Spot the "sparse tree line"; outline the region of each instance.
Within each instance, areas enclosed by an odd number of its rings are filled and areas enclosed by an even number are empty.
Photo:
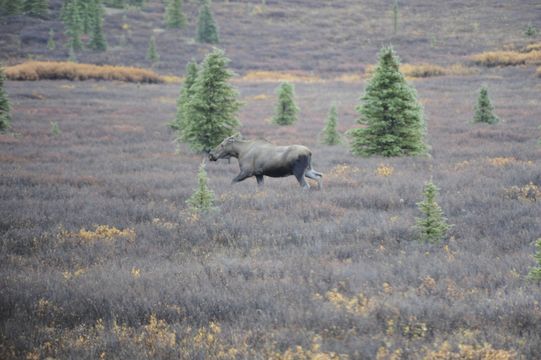
[[[104,31],[104,6],[119,8],[130,6],[142,8],[148,0],[64,0],[60,13],[60,18],[64,25],[64,32],[67,38],[66,46],[69,51],[69,57],[70,61],[76,61],[76,53],[84,47],[94,51],[106,51],[108,46]],[[47,17],[49,13],[49,0],[0,0],[0,15],[9,16],[26,14],[25,15],[36,17]],[[212,14],[210,0],[201,0],[197,24],[196,40],[201,43],[219,44],[219,30]],[[184,29],[188,23],[182,7],[184,0],[164,0],[165,4],[164,22],[167,28],[174,29]],[[150,36],[147,58],[152,64],[160,60],[154,36]],[[56,48],[56,35],[52,28],[49,32],[47,47],[51,51]],[[82,41],[85,35],[90,39],[86,42]]]

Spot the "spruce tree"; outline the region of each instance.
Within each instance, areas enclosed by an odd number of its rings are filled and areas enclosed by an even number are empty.
[[[10,127],[11,121],[11,110],[9,100],[7,94],[4,89],[4,83],[5,79],[4,70],[0,64],[0,132],[4,132]]]
[[[64,23],[65,27],[65,32],[68,37],[68,48],[73,50],[74,52],[80,50],[82,47],[81,37],[83,30],[83,25],[80,11],[79,0],[65,0],[61,13],[61,18]]]
[[[215,44],[219,43],[218,28],[213,17],[210,7],[210,0],[204,0],[204,1],[199,10],[198,22],[197,35],[197,41],[203,43]]]
[[[480,90],[479,95],[475,109],[475,112],[473,122],[475,123],[479,123],[496,124],[500,119],[492,113],[494,108],[489,98],[487,89],[484,85]]]
[[[190,89],[194,88],[193,92],[186,105],[184,116],[185,126],[182,132],[181,140],[187,143],[195,151],[209,152],[225,138],[233,135],[235,131],[240,125],[236,115],[240,107],[240,103],[237,99],[237,93],[229,83],[233,73],[226,68],[229,61],[222,50],[216,49],[204,59],[198,74],[197,79]]]
[[[322,143],[328,145],[336,145],[340,143],[340,135],[336,129],[337,125],[338,117],[336,106],[333,104],[330,109],[326,123],[324,128],[322,132]]]
[[[438,243],[443,239],[450,227],[447,223],[447,219],[443,215],[443,211],[437,203],[436,198],[438,195],[438,189],[431,180],[425,184],[423,192],[424,196],[424,200],[416,204],[423,215],[423,218],[416,218],[416,228],[419,234],[419,238],[420,242]]]
[[[426,153],[427,149],[424,140],[426,128],[422,109],[416,98],[416,92],[406,81],[404,76],[399,69],[399,60],[391,47],[384,47],[380,52],[378,65],[366,88],[365,92],[361,99],[361,104],[356,108],[360,115],[359,123],[366,127],[351,130],[352,140],[352,151],[354,155],[366,156],[375,155],[392,156],[415,155]]]
[[[528,277],[530,280],[540,282],[541,280],[541,238],[539,239],[538,239],[535,245],[536,249],[536,252],[534,256],[535,260],[537,261],[537,265],[529,271]]]
[[[156,44],[154,35],[151,35],[148,46],[147,55],[147,60],[148,60],[153,64],[159,60],[159,55],[156,48]]]
[[[185,79],[180,91],[177,103],[176,117],[169,125],[172,129],[176,130],[178,134],[178,138],[182,138],[182,132],[186,125],[186,106],[189,100],[193,94],[193,85],[197,79],[198,69],[198,64],[194,61],[192,61],[186,65],[186,72]]]
[[[91,35],[91,40],[89,44],[90,48],[97,51],[107,51],[107,43],[103,33],[103,17],[104,15],[101,0],[93,0],[89,10],[92,11],[92,17],[93,21]]]
[[[275,114],[272,121],[278,125],[291,125],[297,120],[297,116],[299,109],[294,100],[295,95],[294,90],[294,86],[288,82],[284,82],[278,87],[276,91],[278,96],[278,102],[275,110]]]
[[[213,191],[208,187],[207,181],[207,175],[205,169],[205,162],[203,161],[199,167],[198,176],[198,186],[195,190],[193,194],[188,198],[186,202],[189,206],[192,211],[197,212],[205,212],[210,210],[213,208],[215,196]]]
[[[25,0],[23,8],[25,13],[30,16],[37,17],[43,17],[47,16],[49,7],[48,0]]]
[[[49,36],[48,40],[47,45],[48,50],[52,51],[55,50],[56,46],[55,38],[55,34],[53,29],[50,29],[49,32]]]
[[[4,15],[10,16],[17,15],[21,14],[23,10],[23,4],[21,0],[5,0],[0,4],[2,5],[0,10],[3,10],[0,12]]]
[[[186,23],[186,19],[184,14],[182,10],[182,0],[167,0],[167,4],[166,8],[165,19],[167,27],[172,28],[181,28],[185,27]]]

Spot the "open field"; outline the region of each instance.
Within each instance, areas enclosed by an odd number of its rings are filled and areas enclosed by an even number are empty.
[[[142,84],[112,81],[8,81],[4,84],[12,105],[12,127],[8,134],[0,134],[0,359],[421,359],[537,359],[541,353],[541,286],[525,279],[534,264],[534,242],[541,237],[541,69],[539,65],[539,37],[526,39],[522,31],[529,22],[541,28],[538,1],[436,2],[414,0],[400,6],[399,35],[392,35],[392,4],[374,0],[321,1],[319,7],[309,0],[213,1],[224,49],[238,75],[232,81],[243,104],[239,116],[245,138],[263,137],[277,144],[303,143],[312,149],[314,168],[325,174],[323,191],[302,191],[294,178],[266,179],[264,188],[258,189],[254,178],[235,185],[229,184],[238,171],[237,160],[207,163],[208,182],[216,195],[216,210],[203,216],[190,213],[185,202],[197,185],[196,173],[203,156],[176,144],[167,124],[174,116],[180,83]],[[356,126],[356,107],[366,84],[365,70],[369,71],[382,44],[391,42],[404,63],[403,71],[422,78],[411,79],[426,114],[430,157],[355,158],[346,144],[332,147],[320,145],[318,139],[331,104],[337,103],[341,133]],[[148,38],[154,32],[162,59],[152,69],[176,82],[188,60],[200,60],[212,47],[194,43],[196,0],[183,1],[190,20],[187,30],[163,30],[163,2],[151,0],[143,10],[107,10],[106,31],[110,48],[103,55],[83,50],[77,58],[84,63],[149,67],[145,57]],[[62,27],[56,16],[62,1],[50,0],[52,15],[43,21],[21,16],[0,19],[0,59],[11,65],[30,59],[66,60],[67,49],[46,50],[47,31],[54,28],[62,44]],[[431,179],[441,189],[438,201],[452,226],[445,241],[437,246],[418,243],[413,228],[424,183]],[[275,90],[281,80],[294,80],[301,119],[294,126],[280,127],[270,124],[276,100]],[[480,86],[486,85],[501,122],[492,126],[471,123]],[[478,53],[484,56],[479,62],[491,67],[473,66],[472,57]],[[60,134],[52,134],[52,123],[58,124]],[[506,61],[518,66],[499,67]]]
[[[179,155],[165,124],[174,114],[178,85],[143,85],[109,82],[7,82],[7,89],[12,97],[15,135],[0,138],[1,252],[1,358],[35,355],[65,358],[151,358],[254,358],[285,357],[299,345],[307,353],[318,342],[320,351],[347,354],[352,358],[374,358],[376,354],[400,352],[402,357],[417,358],[439,349],[446,340],[457,353],[456,344],[482,346],[485,342],[501,352],[515,352],[529,359],[540,353],[541,293],[538,286],[524,280],[533,263],[533,242],[541,235],[539,120],[539,81],[529,69],[500,69],[469,77],[441,77],[414,81],[427,115],[431,158],[353,158],[345,146],[325,147],[316,142],[331,101],[338,101],[341,131],[353,127],[356,118],[354,109],[364,84],[336,82],[296,84],[302,120],[292,128],[271,126],[275,83],[235,82],[245,103],[240,115],[246,137],[264,136],[280,144],[300,142],[313,148],[315,167],[326,174],[324,191],[301,192],[294,178],[268,180],[264,189],[258,192],[254,178],[233,186],[229,182],[237,173],[236,161],[207,164],[211,188],[216,192],[218,210],[209,216],[195,217],[186,211],[185,201],[196,185],[195,175],[201,158],[181,147]],[[440,246],[419,245],[412,230],[423,183],[432,177],[441,190],[439,202],[453,225],[449,240]],[[491,127],[470,124],[474,100],[480,83],[488,85],[502,123]],[[50,134],[50,121],[57,121],[62,133],[56,137]],[[390,176],[377,175],[381,165],[393,168]],[[519,191],[532,182],[535,186],[527,192]]]

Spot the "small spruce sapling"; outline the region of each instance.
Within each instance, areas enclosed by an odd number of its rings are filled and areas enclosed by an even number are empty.
[[[537,265],[529,271],[528,278],[533,281],[540,282],[541,282],[541,238],[539,239],[538,239],[535,245],[536,249],[536,253],[534,255],[535,260],[537,261]]]
[[[190,197],[186,202],[190,208],[194,212],[206,212],[212,210],[214,206],[214,202],[215,196],[213,191],[208,187],[208,183],[207,174],[205,170],[205,162],[203,161],[199,167],[198,176],[198,186]]]
[[[210,0],[204,0],[199,10],[198,22],[197,29],[197,42],[204,43],[215,44],[219,43],[219,35],[218,28],[212,14],[210,6]]]
[[[450,227],[444,215],[442,210],[435,200],[438,195],[438,189],[431,180],[425,184],[423,192],[424,200],[416,204],[423,215],[421,218],[416,218],[416,229],[419,235],[419,240],[426,243],[427,242],[435,244],[440,242],[445,236]]]
[[[336,105],[333,104],[330,109],[326,123],[324,128],[322,132],[322,143],[328,145],[336,145],[341,142],[340,135],[336,128],[337,126],[338,116],[337,112]]]
[[[58,123],[59,122],[53,121],[51,123],[51,135],[55,136],[55,137],[61,134],[61,131],[59,126]]]
[[[48,40],[47,45],[48,50],[52,51],[55,50],[56,46],[55,38],[55,34],[53,29],[50,29],[49,32],[49,36]]]
[[[276,91],[278,96],[278,102],[276,106],[275,113],[272,122],[278,125],[291,125],[297,120],[297,116],[299,109],[294,100],[295,96],[294,87],[291,83],[285,82],[278,87]]]
[[[500,121],[497,116],[492,113],[494,108],[492,104],[488,95],[488,91],[486,86],[483,86],[480,90],[476,106],[475,111],[473,122],[476,123],[480,123],[495,124]]]
[[[147,60],[148,60],[153,64],[159,61],[160,56],[159,55],[156,48],[156,44],[154,35],[152,35],[149,40],[149,43],[147,53]]]
[[[9,99],[4,89],[4,83],[5,79],[4,70],[0,64],[0,133],[6,131],[10,127],[11,123],[11,109]]]

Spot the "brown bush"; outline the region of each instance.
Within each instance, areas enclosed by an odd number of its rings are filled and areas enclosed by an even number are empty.
[[[541,64],[541,51],[537,50],[533,50],[528,52],[506,51],[492,51],[476,54],[471,56],[470,59],[474,64],[490,67],[499,66],[512,66],[528,64]]]
[[[5,71],[6,77],[11,80],[28,80],[32,81],[41,80],[87,80],[91,79],[98,80],[113,80],[130,82],[149,83],[162,83],[164,81],[158,74],[151,70],[133,67],[115,66],[106,65],[101,66],[90,64],[81,64],[69,62],[30,61],[18,65],[7,67]]]
[[[427,77],[451,75],[457,76],[464,75],[471,75],[476,73],[476,70],[461,64],[456,64],[446,67],[438,65],[426,63],[420,64],[404,64],[400,65],[400,70],[405,76],[413,78],[423,78]],[[375,65],[368,65],[365,71],[365,76],[371,76],[375,70]]]

